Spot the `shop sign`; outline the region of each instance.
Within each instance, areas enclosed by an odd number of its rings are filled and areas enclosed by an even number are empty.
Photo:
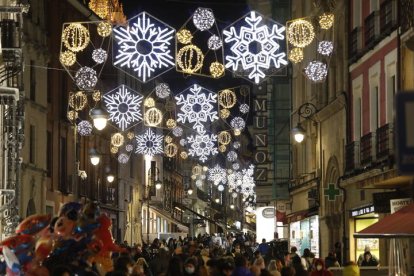
[[[413,202],[411,198],[404,198],[400,199],[394,199],[390,200],[390,210],[391,214],[396,212],[402,208],[408,205]]]
[[[351,217],[354,217],[366,214],[373,213],[374,213],[375,210],[374,205],[369,205],[371,206],[367,206],[351,210]]]
[[[262,216],[265,218],[274,218],[275,216],[275,209],[273,208],[266,208],[262,210]]]

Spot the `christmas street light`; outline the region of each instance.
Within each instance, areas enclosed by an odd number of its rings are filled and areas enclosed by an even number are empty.
[[[90,116],[93,120],[94,127],[98,130],[102,130],[106,127],[108,119],[108,114],[102,109],[98,107],[91,109],[89,115],[90,113]]]

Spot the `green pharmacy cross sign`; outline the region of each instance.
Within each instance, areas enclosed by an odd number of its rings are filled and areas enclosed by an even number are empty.
[[[329,185],[328,183],[328,188],[324,188],[324,195],[327,196],[329,201],[335,201],[336,197],[340,195],[340,190],[335,187],[335,184],[330,183]]]

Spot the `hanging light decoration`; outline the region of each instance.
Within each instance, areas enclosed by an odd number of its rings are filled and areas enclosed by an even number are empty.
[[[292,22],[289,26],[287,32],[287,39],[290,43],[296,47],[300,47],[301,48],[305,47],[310,44],[313,40],[315,36],[314,28],[312,24],[308,21],[303,19],[297,19]]]
[[[59,59],[62,64],[66,66],[72,66],[76,61],[76,54],[70,51],[63,51],[65,52],[61,52],[60,55]]]
[[[288,59],[294,63],[298,63],[302,61],[304,56],[302,48],[293,48],[289,53]]]
[[[166,155],[166,156],[171,158],[175,156],[176,155],[178,151],[178,146],[173,143],[171,143],[166,145],[164,150]]]
[[[90,0],[88,6],[90,10],[91,10],[97,15],[101,18],[103,19],[107,18],[110,12],[110,8],[107,0],[104,1],[100,0]]]
[[[236,117],[231,120],[230,125],[231,125],[233,129],[243,130],[245,127],[245,121],[240,117]]]
[[[168,97],[171,93],[171,91],[169,85],[166,83],[161,83],[157,85],[155,89],[156,95],[160,98],[164,99]]]
[[[176,127],[177,125],[176,121],[175,120],[170,118],[170,119],[167,120],[166,123],[167,128],[172,129]]]
[[[231,137],[230,133],[226,131],[223,131],[218,134],[218,141],[220,144],[227,145],[231,142]]]
[[[147,125],[152,126],[158,126],[162,121],[163,116],[161,112],[158,108],[154,107],[152,107],[145,112],[144,118]]]
[[[219,92],[219,94],[218,101],[221,106],[228,109],[233,107],[236,103],[237,99],[236,95],[233,90],[228,89],[226,89]]]
[[[101,99],[101,92],[99,90],[95,90],[92,94],[92,99],[96,102],[100,101]]]
[[[195,166],[194,166],[192,170],[192,174],[196,175],[200,175],[202,172],[202,166],[198,165],[197,165]]]
[[[180,157],[184,160],[188,158],[188,153],[184,151],[180,153]]]
[[[114,146],[112,146],[110,150],[111,153],[114,154],[118,153],[119,149],[118,147]]]
[[[232,198],[237,198],[237,193],[235,192],[232,193]]]
[[[332,53],[334,48],[333,46],[333,42],[331,41],[320,41],[318,45],[318,47],[317,51],[322,55],[326,56],[330,56]]]
[[[78,117],[78,112],[74,111],[75,110],[71,110],[67,112],[67,118],[71,121],[73,121],[77,119]]]
[[[218,62],[212,62],[209,68],[211,76],[214,78],[219,78],[224,75],[224,70],[225,72],[224,65]]]
[[[181,29],[176,33],[177,39],[180,43],[185,44],[190,44],[192,39],[193,39],[193,35],[191,33],[188,29]]]
[[[85,90],[92,90],[96,85],[98,80],[96,71],[94,69],[84,66],[86,67],[82,67],[76,72],[75,76],[75,80],[76,84],[80,89]]]
[[[87,103],[87,98],[86,94],[81,91],[79,91],[75,93],[70,93],[69,100],[69,106],[75,110],[78,111],[82,110],[86,107]]]
[[[236,161],[238,156],[236,152],[234,151],[229,151],[227,155],[227,160],[231,162],[232,162]]]
[[[203,184],[203,181],[199,179],[198,180],[197,179],[195,183],[198,188],[201,188]]]
[[[221,109],[219,113],[220,113],[220,117],[223,119],[227,119],[230,115],[230,111],[227,109]]]
[[[82,136],[88,136],[92,134],[93,127],[91,123],[89,121],[85,120],[82,121],[78,123],[77,128],[78,133]]]
[[[97,32],[100,36],[104,37],[108,37],[111,34],[112,30],[112,26],[109,22],[105,22],[103,21],[99,23],[97,27]]]
[[[92,58],[97,64],[101,64],[105,62],[107,58],[107,52],[101,48],[100,48],[93,50],[92,54]]]
[[[149,97],[145,99],[144,102],[144,106],[150,108],[155,106],[155,100],[151,97]]]
[[[173,140],[173,138],[171,136],[167,135],[166,135],[164,139],[164,141],[168,144],[172,142]]]
[[[240,168],[240,164],[238,163],[234,163],[233,162],[232,167],[234,170],[239,170]]]
[[[124,143],[124,136],[120,133],[116,133],[111,136],[111,144],[116,147],[119,147],[123,145]]]
[[[179,144],[180,142],[180,145],[184,147],[185,146],[187,145],[187,140],[183,138],[184,139],[180,139]]]
[[[200,7],[194,12],[193,17],[193,22],[196,28],[202,31],[208,30],[209,29],[214,25],[215,21],[214,15],[211,9],[203,8]]]
[[[216,35],[212,35],[207,41],[208,47],[211,50],[217,50],[221,48],[223,43],[222,44],[222,39]]]
[[[234,135],[237,136],[241,135],[241,130],[237,129],[234,129]]]
[[[305,73],[306,75],[311,81],[316,82],[323,82],[326,78],[328,70],[326,64],[320,61],[313,61],[309,63],[305,69]]]
[[[238,141],[237,141],[233,143],[233,148],[238,149],[241,147],[241,143]]]
[[[134,148],[132,144],[128,144],[125,146],[125,150],[128,152],[131,152],[133,149]]]
[[[323,14],[319,16],[319,24],[322,29],[328,29],[332,27],[334,20],[334,14],[330,13],[323,13]]]
[[[118,158],[118,162],[122,164],[124,164],[128,163],[129,159],[129,155],[125,154],[126,153],[122,153],[120,154],[119,154]]]
[[[249,105],[245,104],[241,104],[239,108],[240,112],[244,114],[248,113],[249,111]]]
[[[132,140],[135,136],[136,135],[132,132],[128,132],[127,134],[127,138],[130,140]]]
[[[200,70],[203,65],[204,57],[204,55],[200,48],[192,44],[185,46],[179,50],[176,56],[176,61],[179,68],[181,70],[185,73],[190,74],[192,74]]]
[[[183,128],[176,126],[175,128],[174,126],[172,133],[173,131],[173,135],[177,137],[181,137],[183,134]]]
[[[62,41],[64,44],[66,48],[73,52],[79,52],[85,49],[89,43],[90,41],[90,35],[89,31],[86,27],[79,23],[72,23],[65,27],[62,34]]]
[[[219,151],[223,153],[224,152],[228,149],[227,148],[225,145],[220,145],[218,148]]]
[[[220,192],[224,191],[224,186],[221,184],[217,186],[218,191],[220,191]]]

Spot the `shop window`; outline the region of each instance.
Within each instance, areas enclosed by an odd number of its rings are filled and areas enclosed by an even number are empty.
[[[355,239],[356,243],[355,261],[356,260],[358,260],[359,256],[364,253],[365,248],[368,247],[370,248],[370,252],[378,258],[380,259],[379,252],[379,239],[367,238],[357,238],[359,239]],[[356,218],[355,221],[355,232],[359,232],[377,222],[378,222],[378,218],[373,217],[375,218]]]

